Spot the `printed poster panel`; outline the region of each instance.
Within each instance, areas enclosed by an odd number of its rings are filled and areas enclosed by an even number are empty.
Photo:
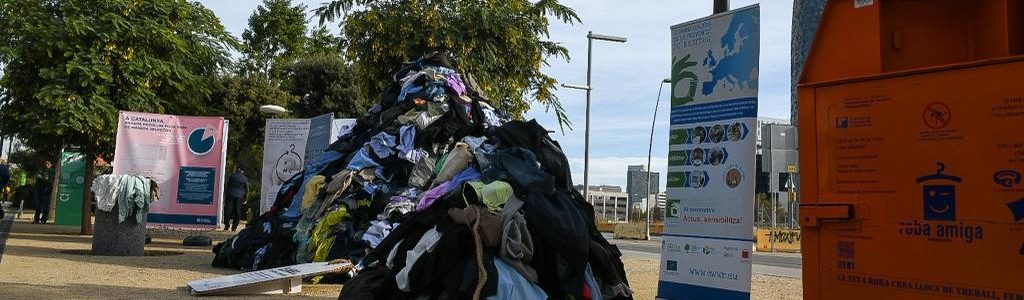
[[[215,229],[219,223],[221,215],[221,195],[223,190],[225,154],[227,133],[226,121],[221,117],[180,116],[121,111],[119,117],[113,173],[145,176],[154,179],[160,188],[159,201],[151,203],[147,223],[148,227],[191,229]]]
[[[334,132],[333,117],[333,113],[328,113],[310,119],[310,127],[306,141],[305,154],[305,158],[315,158],[328,149],[329,144],[336,139],[332,134]]]
[[[659,295],[669,294],[704,299],[734,299],[741,296],[732,291],[749,290],[751,279],[750,265],[751,257],[750,242],[705,238],[695,238],[672,236],[665,236],[661,256],[661,271],[660,282],[686,282],[682,285],[659,284]]]
[[[264,152],[261,185],[261,195],[260,210],[261,214],[267,212],[273,204],[278,191],[283,183],[303,169],[306,143],[310,126],[310,119],[268,119],[265,128]]]
[[[345,118],[341,119],[333,119],[332,135],[331,133],[332,138],[331,143],[332,143],[339,139],[343,136],[351,133],[356,124],[357,120],[353,118]]]
[[[325,114],[311,119],[268,119],[265,129],[264,152],[261,185],[261,195],[260,210],[261,214],[269,211],[275,200],[277,194],[284,182],[302,171],[307,157],[314,157],[326,150],[332,141],[336,139],[333,114]]]
[[[84,155],[80,153],[70,152],[62,152],[60,164],[60,172],[58,184],[56,212],[54,223],[58,225],[80,225],[82,214],[82,204],[84,188],[85,162]]]
[[[667,178],[667,205],[664,232],[665,236],[658,295],[662,299],[749,299],[751,266],[749,257],[753,241],[753,227],[752,223],[755,173],[759,38],[759,7],[756,5],[681,24],[672,27],[672,55],[671,122],[669,142],[669,162]]]

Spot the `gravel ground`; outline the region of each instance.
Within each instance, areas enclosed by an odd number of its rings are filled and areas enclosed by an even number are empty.
[[[168,231],[153,232],[154,242],[147,246],[147,250],[182,252],[180,255],[139,257],[108,257],[63,253],[69,250],[89,250],[92,237],[77,235],[78,227],[30,224],[31,214],[26,213],[13,225],[0,266],[0,299],[194,299],[184,288],[185,282],[235,273],[231,270],[214,268],[209,265],[213,257],[209,247],[184,247],[179,244],[186,234]],[[658,264],[656,260],[624,257],[627,274],[637,299],[653,299],[657,290]],[[753,276],[753,299],[801,299],[801,282],[796,279],[758,275]],[[337,299],[340,285],[316,285],[306,284],[299,295],[248,296],[238,297],[206,297],[202,299],[236,298],[283,299]],[[206,234],[217,242],[233,236],[231,232],[215,231]]]
[[[214,268],[209,265],[213,257],[210,247],[183,247],[180,240],[188,234],[166,231],[154,232],[154,241],[145,248],[151,250],[181,252],[181,255],[137,257],[111,257],[61,253],[70,250],[88,250],[91,246],[91,236],[78,236],[79,227],[30,224],[31,213],[25,213],[14,225],[7,242],[7,246],[0,265],[0,299],[194,299],[184,287],[185,282],[235,273],[231,270]],[[260,299],[336,299],[341,285],[304,285],[303,292],[298,295],[261,296]],[[217,241],[233,236],[233,232],[215,231],[207,234]],[[234,298],[254,298],[250,297],[203,297],[203,299]]]

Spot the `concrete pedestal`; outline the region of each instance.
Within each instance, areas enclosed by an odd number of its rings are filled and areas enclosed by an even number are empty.
[[[147,231],[145,222],[138,223],[134,216],[129,216],[123,224],[118,221],[118,207],[116,204],[109,213],[101,210],[96,210],[96,212],[91,254],[96,255],[121,256],[143,256],[144,252],[145,240]]]

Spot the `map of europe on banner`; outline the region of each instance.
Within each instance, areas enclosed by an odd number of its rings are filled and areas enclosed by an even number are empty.
[[[159,187],[159,200],[150,204],[147,226],[152,227],[191,229],[216,229],[221,217],[221,196],[223,192],[224,169],[227,134],[227,122],[221,117],[206,117],[180,116],[120,111],[112,174],[142,175],[154,179]]]
[[[755,5],[681,24],[672,27],[671,121],[669,143],[666,213],[658,295],[658,299],[749,299],[751,281],[752,219],[756,169],[755,160],[759,41],[759,7]]]

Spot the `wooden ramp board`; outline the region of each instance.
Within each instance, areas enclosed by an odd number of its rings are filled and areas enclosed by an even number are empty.
[[[297,293],[301,291],[302,278],[324,274],[349,266],[351,263],[343,263],[331,264],[327,262],[317,262],[276,268],[231,275],[188,282],[187,286],[193,295],[224,295]]]

